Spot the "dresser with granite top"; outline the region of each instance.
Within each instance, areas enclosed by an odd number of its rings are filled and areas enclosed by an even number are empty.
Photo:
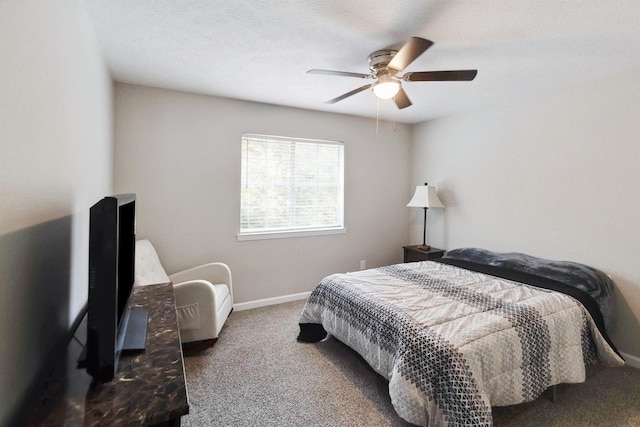
[[[122,426],[128,425],[145,426],[150,425],[179,426],[181,417],[189,412],[187,389],[172,284],[167,283],[139,287],[135,287],[131,302],[132,308],[144,308],[149,312],[146,345],[146,349],[140,352],[121,355],[116,376],[106,384],[97,382],[83,369],[77,367],[78,357],[82,349],[83,337],[86,333],[86,318],[79,326],[75,336],[71,339],[63,361],[46,373],[27,410],[26,425],[33,426]]]

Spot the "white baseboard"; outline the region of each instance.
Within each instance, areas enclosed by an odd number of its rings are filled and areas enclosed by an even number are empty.
[[[626,365],[636,368],[640,369],[640,357],[635,356],[625,353],[620,352],[621,356],[625,359]]]
[[[234,310],[240,311],[245,310],[288,302],[299,300],[307,299],[311,293],[311,291],[281,296],[251,301],[242,303],[234,304]]]

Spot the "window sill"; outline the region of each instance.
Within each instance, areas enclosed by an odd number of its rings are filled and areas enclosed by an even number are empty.
[[[346,234],[347,229],[343,227],[338,228],[324,229],[297,230],[293,231],[254,232],[248,233],[237,233],[237,241],[261,240],[287,238],[306,237],[327,235]]]

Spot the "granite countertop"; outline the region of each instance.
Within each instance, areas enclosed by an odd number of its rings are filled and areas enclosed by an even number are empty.
[[[146,349],[142,352],[121,355],[118,371],[112,381],[103,384],[95,381],[82,369],[78,369],[76,365],[86,334],[86,318],[80,325],[66,352],[66,359],[45,374],[39,395],[35,401],[27,424],[34,426],[59,426],[152,425],[178,419],[189,412],[188,399],[172,284],[168,283],[135,287],[131,302],[132,308],[145,308],[149,313]]]

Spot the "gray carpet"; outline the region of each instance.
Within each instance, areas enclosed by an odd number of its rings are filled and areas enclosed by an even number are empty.
[[[314,344],[303,344],[296,341],[298,330],[297,319],[304,302],[299,301],[279,305],[232,313],[214,347],[194,357],[185,358],[185,364],[191,413],[183,418],[183,426],[411,426],[395,414],[389,398],[387,381],[378,375],[354,352],[333,338]],[[544,397],[530,403],[494,409],[494,426],[640,426],[640,370],[631,368],[596,368],[589,370],[589,378],[584,384],[560,385],[555,403]]]

